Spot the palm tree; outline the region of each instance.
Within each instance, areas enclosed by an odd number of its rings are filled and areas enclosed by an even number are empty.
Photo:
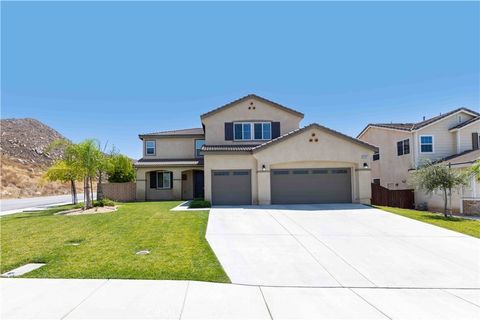
[[[75,182],[82,178],[81,174],[75,167],[71,165],[65,160],[60,160],[53,164],[47,171],[44,175],[44,178],[50,181],[54,181],[69,182],[71,186],[72,198],[72,204],[77,204],[78,203],[76,187]]]
[[[471,168],[471,173],[476,177],[477,181],[479,181],[480,183],[480,160],[477,160]]]
[[[103,160],[104,156],[100,149],[97,141],[93,139],[88,139],[76,145],[74,149],[75,166],[77,167],[79,171],[83,173],[84,181],[85,193],[85,209],[92,208],[93,206],[93,197],[92,182],[96,175],[97,171],[101,165]]]

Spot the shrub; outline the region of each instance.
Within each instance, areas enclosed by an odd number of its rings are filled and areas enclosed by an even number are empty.
[[[135,172],[132,161],[127,156],[123,155],[115,155],[110,158],[110,165],[107,171],[108,177],[108,181],[112,183],[116,183],[131,182],[135,181]]]
[[[109,199],[105,198],[102,199],[97,201],[94,201],[94,207],[114,206],[115,206],[115,202]]]
[[[211,203],[208,201],[201,199],[195,199],[189,203],[189,208],[209,208],[211,207]]]

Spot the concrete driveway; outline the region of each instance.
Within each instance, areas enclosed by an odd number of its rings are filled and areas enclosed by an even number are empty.
[[[274,286],[317,287],[383,288],[480,288],[480,240],[475,238],[362,205],[345,204],[335,205],[251,206],[246,207],[216,208],[211,209],[207,233],[207,239],[233,283],[240,284]]]

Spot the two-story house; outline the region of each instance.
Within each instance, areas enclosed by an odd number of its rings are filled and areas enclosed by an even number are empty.
[[[377,183],[389,189],[405,189],[410,188],[409,181],[410,171],[416,168],[427,158],[433,161],[444,161],[454,168],[464,168],[470,166],[480,157],[479,144],[480,122],[480,114],[467,108],[459,108],[447,113],[416,123],[379,123],[367,125],[356,138],[379,147],[379,152],[374,155],[372,165],[372,182]],[[479,200],[480,192],[477,182],[472,178],[471,185],[454,192],[452,203],[452,208],[456,211],[463,212],[463,204]],[[430,210],[439,210],[443,205],[441,194],[428,195],[419,191],[415,191],[415,204],[421,206],[426,204]]]
[[[378,150],[375,146],[314,123],[300,128],[304,114],[256,95],[248,95],[204,114],[200,116],[202,128],[169,131],[143,134],[139,136],[143,143],[143,157],[135,163],[137,174],[136,200],[159,200],[188,199],[203,197],[214,205],[224,205],[330,203],[369,203],[371,195],[370,180],[370,168],[372,156]]]

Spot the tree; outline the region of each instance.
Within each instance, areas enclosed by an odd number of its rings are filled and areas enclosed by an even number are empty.
[[[131,159],[124,155],[117,154],[110,157],[110,161],[111,165],[108,171],[107,170],[108,176],[108,182],[130,182],[135,180],[135,171]]]
[[[54,181],[69,182],[71,186],[72,198],[72,203],[77,204],[78,202],[75,181],[79,180],[82,177],[80,172],[66,161],[65,160],[61,160],[54,163],[47,171],[44,175],[44,179],[45,178],[50,181]]]
[[[480,183],[480,160],[477,160],[471,168],[471,174],[474,175],[478,182],[479,181]]]
[[[55,181],[70,182],[71,187],[72,199],[72,204],[77,204],[78,202],[76,187],[75,182],[82,178],[82,173],[79,167],[75,163],[75,151],[76,145],[68,141],[63,139],[59,139],[54,141],[47,147],[46,152],[50,152],[53,150],[61,150],[63,155],[63,160],[55,162],[47,171],[44,176],[44,178],[50,181]]]
[[[444,202],[444,213],[445,217],[448,217],[448,213],[452,213],[447,211],[448,203],[448,194],[451,196],[452,189],[468,184],[468,174],[459,170],[452,170],[449,165],[432,163],[431,161],[425,161],[412,175],[413,177],[412,182],[417,188],[425,191],[430,194],[438,190],[442,191]]]
[[[93,192],[92,188],[93,180],[99,168],[102,164],[103,158],[104,160],[104,155],[99,148],[99,145],[96,140],[92,139],[88,139],[84,141],[76,145],[77,146],[73,149],[74,157],[74,165],[83,175],[84,179],[85,209],[92,208],[93,206]]]

